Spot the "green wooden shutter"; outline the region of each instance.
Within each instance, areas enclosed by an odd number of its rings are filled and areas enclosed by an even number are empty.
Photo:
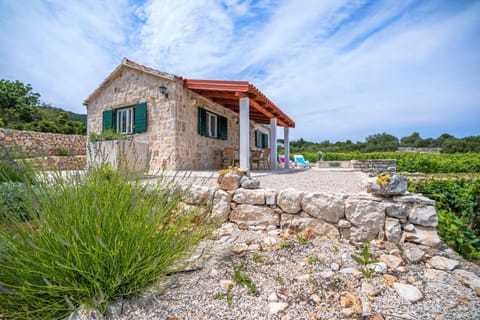
[[[255,140],[254,138],[255,142],[255,146],[256,148],[260,148],[262,146],[259,146],[258,141],[258,137],[260,133],[257,129],[255,132]]]
[[[268,148],[268,136],[267,134],[263,134],[262,132],[262,148]]]
[[[218,131],[218,138],[222,140],[227,140],[228,136],[228,122],[227,118],[222,116],[218,116],[217,125],[218,123],[217,133]]]
[[[114,121],[114,116],[113,118],[114,113],[113,110],[104,110],[102,116],[102,127],[103,131],[109,130],[113,129]]]
[[[145,103],[140,103],[142,104],[137,104],[134,109],[134,132],[137,133],[146,132],[147,130],[147,104]]]
[[[206,124],[207,118],[207,114],[206,110],[200,107],[198,109],[198,133],[203,136],[207,136],[207,122]]]

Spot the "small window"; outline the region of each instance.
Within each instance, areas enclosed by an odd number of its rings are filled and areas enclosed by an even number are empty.
[[[260,131],[256,130],[255,133],[255,146],[258,148],[268,148],[268,141],[269,137],[268,134],[263,133]]]
[[[132,134],[134,130],[134,108],[126,108],[128,109],[123,109],[117,110],[117,116],[116,131],[123,134]]]
[[[217,138],[217,115],[207,112],[207,120],[208,118],[207,125],[207,132],[209,137],[212,137]]]

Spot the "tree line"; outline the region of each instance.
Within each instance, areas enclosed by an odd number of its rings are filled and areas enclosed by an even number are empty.
[[[436,138],[422,138],[418,132],[414,132],[410,135],[404,137],[398,138],[393,135],[384,132],[367,136],[364,142],[358,141],[354,143],[351,140],[341,141],[333,143],[328,140],[323,141],[319,143],[306,141],[302,138],[298,140],[291,141],[290,144],[291,151],[299,153],[304,152],[356,152],[389,152],[396,151],[400,147],[429,148],[441,148],[441,153],[457,153],[480,152],[480,136],[473,136],[461,138],[456,138],[455,136],[445,133]]]
[[[86,135],[86,115],[82,115],[74,113],[43,103],[40,99],[40,93],[34,92],[30,84],[25,84],[19,81],[11,81],[0,78],[0,127],[21,130],[70,134],[75,134]]]

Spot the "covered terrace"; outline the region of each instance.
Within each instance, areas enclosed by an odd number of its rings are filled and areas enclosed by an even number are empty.
[[[270,126],[269,144],[271,149],[270,157],[271,169],[277,169],[277,126],[284,127],[284,138],[285,158],[289,160],[289,128],[295,128],[295,122],[290,118],[281,110],[266,96],[257,88],[246,81],[199,80],[189,79],[184,79],[184,87],[191,90],[212,101],[239,114],[240,139],[239,154],[241,168],[250,168],[250,133],[249,120]],[[285,161],[285,169],[289,166],[288,161]]]

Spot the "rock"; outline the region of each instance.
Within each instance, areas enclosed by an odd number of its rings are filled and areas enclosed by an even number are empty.
[[[403,256],[408,263],[416,263],[420,261],[426,253],[423,250],[416,246],[411,246],[413,247],[404,247],[403,254]]]
[[[391,287],[396,283],[397,279],[395,276],[387,274],[386,274],[382,276],[384,277],[383,278],[387,284]]]
[[[377,286],[375,287],[369,283],[365,281],[362,283],[361,289],[362,291],[363,292],[369,296],[373,297],[379,295],[381,292],[381,288]]]
[[[347,308],[352,307],[353,311],[353,313],[360,315],[362,314],[362,304],[358,296],[349,292],[346,292],[345,294],[340,297],[340,302],[343,309]]]
[[[382,254],[379,259],[380,262],[384,262],[390,269],[395,269],[402,264],[403,260],[393,255]]]
[[[387,217],[385,221],[385,235],[387,240],[393,242],[397,243],[400,241],[402,234],[401,226],[398,220],[394,218]]]
[[[91,309],[81,305],[80,309],[77,310],[70,314],[70,316],[66,319],[69,320],[103,320],[104,318],[102,314],[99,310],[95,309]]]
[[[267,237],[266,237],[262,240],[264,244],[268,245],[269,246],[273,246],[277,244],[278,242],[277,238],[273,237],[269,237],[271,236]]]
[[[402,228],[404,231],[412,233],[415,232],[415,226],[413,224],[409,223],[404,223],[402,226]]]
[[[330,223],[337,223],[345,214],[345,207],[344,203],[347,196],[338,194],[318,193],[308,193],[303,196],[301,203],[303,210],[313,217],[319,218],[324,220]]]
[[[222,190],[217,190],[214,195],[212,209],[210,213],[210,217],[214,222],[218,223],[222,223],[227,221],[229,216],[230,210],[230,206],[231,196],[226,192]]]
[[[277,194],[275,190],[269,189],[264,189],[264,191],[265,201],[266,205],[275,205],[276,203],[276,198]]]
[[[402,219],[400,218],[406,218],[407,216],[407,210],[405,206],[401,205],[390,205],[386,207],[386,215],[390,217]]]
[[[105,318],[110,319],[117,319],[121,316],[123,308],[123,301],[120,300],[120,301],[115,302],[108,305],[105,312]]]
[[[370,265],[371,266],[374,268],[375,272],[381,274],[385,274],[387,272],[388,268],[387,269],[387,264],[383,262],[376,262]]]
[[[422,299],[423,295],[422,294],[418,288],[412,285],[404,284],[396,282],[393,285],[393,287],[399,296],[404,299],[412,303],[414,303]]]
[[[410,277],[407,278],[407,282],[410,284],[412,284],[416,282],[416,279],[415,278],[410,276]]]
[[[332,271],[339,271],[340,269],[340,267],[338,263],[333,262],[330,267]]]
[[[348,220],[344,219],[340,219],[338,223],[337,222],[337,227],[340,228],[351,228],[352,226],[352,225]]]
[[[363,297],[359,300],[361,300],[362,310],[361,316],[364,318],[369,317],[372,315],[372,308],[370,302],[364,297]]]
[[[240,185],[242,188],[249,189],[256,189],[260,188],[260,181],[250,177],[244,176],[242,176],[240,180]]]
[[[226,291],[231,289],[230,288],[234,286],[236,284],[231,280],[220,280],[219,283],[220,287]]]
[[[414,205],[408,212],[408,218],[410,222],[416,225],[419,225],[427,227],[436,227],[438,224],[438,217],[434,206]]]
[[[266,299],[270,302],[278,302],[279,299],[276,293],[274,292],[272,292],[268,297],[268,299]]]
[[[351,233],[350,234],[351,239],[355,241],[363,241],[376,239],[379,233],[383,230],[385,222],[385,215],[384,213],[385,209],[383,204],[379,202],[353,199],[347,199],[345,203],[345,214],[348,221],[352,223],[354,227],[350,229]]]
[[[354,274],[359,272],[357,270],[353,268],[348,267],[346,268],[342,268],[339,272],[343,274]]]
[[[324,221],[323,220],[309,217],[304,217],[296,215],[290,214],[281,214],[281,228],[284,229],[288,228],[297,231],[307,231],[311,232],[315,236],[324,236],[328,235],[335,236],[339,236],[340,234],[338,230],[335,226]]]
[[[269,305],[269,313],[272,314],[277,314],[284,311],[288,306],[288,303],[282,302],[271,302]]]
[[[281,208],[284,212],[292,214],[298,213],[302,210],[301,203],[304,193],[296,190],[292,188],[288,188],[279,192],[277,198],[277,203]]]
[[[240,254],[245,252],[248,251],[248,245],[245,243],[241,243],[239,244],[235,244],[232,249],[233,252],[237,254]]]
[[[219,177],[219,184],[221,189],[226,190],[236,190],[240,185],[240,176],[236,171],[232,170],[224,174],[222,178]]]
[[[209,187],[205,186],[195,185],[182,185],[178,187],[181,189],[180,190],[184,193],[183,198],[184,202],[190,205],[197,205],[203,203],[207,203],[209,199],[210,193],[210,191]]]
[[[392,175],[388,174],[389,176],[386,182],[386,185],[382,186],[376,182],[373,182],[370,188],[370,192],[377,195],[388,196],[405,194],[407,190],[408,180],[404,176],[398,175]],[[385,173],[383,176],[386,177]]]
[[[239,204],[230,214],[230,221],[234,222],[238,224],[249,225],[262,225],[266,226],[271,225],[280,225],[280,217],[270,208],[262,206],[258,206],[247,204]]]
[[[434,268],[437,269],[442,270],[446,270],[450,271],[454,269],[459,266],[459,262],[455,260],[446,258],[441,256],[435,256],[425,261],[429,264]]]
[[[427,227],[415,226],[413,232],[404,232],[405,241],[411,242],[415,243],[420,244],[434,248],[438,248],[441,244],[441,240],[437,233],[436,229]]]
[[[444,271],[428,268],[426,269],[424,269],[424,275],[425,277],[439,281],[443,281],[447,273]]]
[[[422,205],[429,205],[433,206],[435,205],[435,201],[421,195],[411,194],[406,194],[408,195],[395,196],[393,197],[393,201],[397,202],[406,203],[414,203]]]
[[[233,201],[240,204],[253,204],[264,205],[265,203],[265,199],[264,190],[262,189],[255,189],[249,190],[251,189],[238,188],[235,192],[232,198],[232,202]]]
[[[463,284],[469,287],[475,291],[477,295],[479,295],[478,293],[480,289],[480,278],[473,273],[465,270],[458,269],[453,271],[453,274],[458,277]]]
[[[314,294],[311,296],[311,300],[315,302],[316,304],[320,304],[322,301],[320,297],[318,295]]]

